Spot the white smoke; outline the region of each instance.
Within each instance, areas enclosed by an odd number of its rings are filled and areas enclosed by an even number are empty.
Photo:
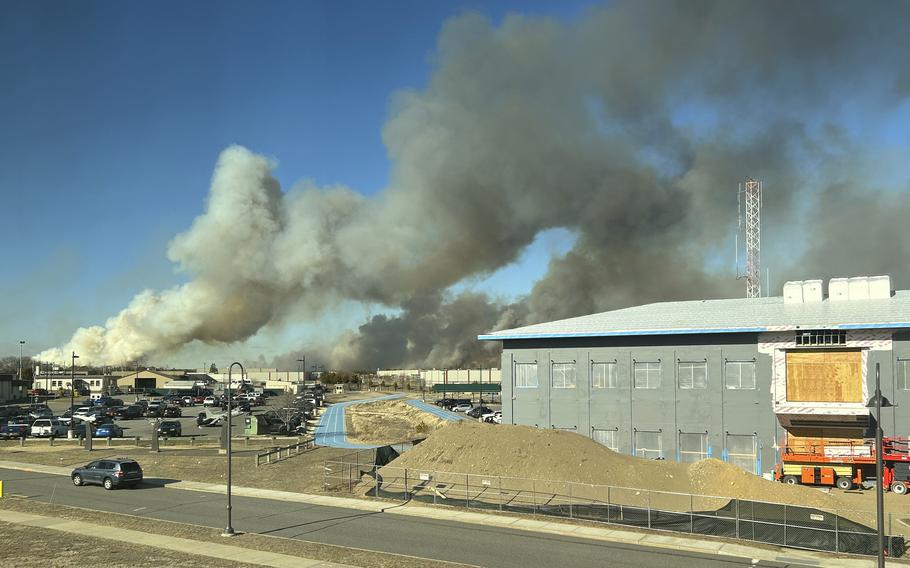
[[[774,198],[766,200],[766,218],[788,223],[815,193],[842,198],[862,191],[861,180],[842,180],[804,166],[828,163],[833,143],[829,128],[820,134],[809,116],[835,122],[838,102],[860,84],[874,90],[880,108],[901,104],[910,90],[910,66],[905,59],[878,56],[909,52],[908,3],[882,3],[874,11],[849,2],[616,1],[571,24],[513,16],[497,27],[476,14],[448,21],[441,33],[434,71],[426,90],[398,93],[382,136],[393,163],[390,188],[370,199],[342,186],[319,188],[304,182],[284,193],[271,173],[273,162],[238,146],[226,149],[218,159],[205,212],[169,245],[169,257],[187,275],[188,283],[162,292],[144,291],[106,325],[79,329],[67,345],[38,354],[40,360],[64,361],[72,350],[86,363],[110,363],[170,353],[195,340],[215,344],[245,340],[267,325],[281,326],[287,313],[314,314],[346,299],[400,309],[400,315],[375,317],[328,349],[334,362],[354,367],[382,364],[466,364],[496,355],[472,339],[489,328],[573,315],[654,300],[738,295],[741,285],[708,268],[729,241],[734,222],[736,184],[745,174],[764,179]],[[579,236],[573,251],[555,259],[528,299],[509,304],[471,293],[452,298],[445,290],[468,277],[488,274],[515,260],[540,231],[564,226]],[[699,130],[679,122],[677,108],[711,109]],[[805,242],[829,243],[830,225],[806,226]],[[868,253],[850,261],[874,265],[885,257]],[[863,235],[851,236],[858,249],[875,250]],[[821,277],[827,260],[810,258],[798,264],[819,267]],[[837,149],[841,162],[860,158]],[[831,183],[848,188],[834,192],[824,190]]]

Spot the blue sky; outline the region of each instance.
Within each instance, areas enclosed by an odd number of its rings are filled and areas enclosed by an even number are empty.
[[[340,182],[369,195],[384,188],[390,168],[380,138],[391,94],[401,88],[420,88],[428,80],[436,37],[446,17],[476,10],[497,21],[510,11],[572,20],[589,2],[494,1],[490,2],[163,2],[153,3],[9,1],[0,7],[0,188],[6,213],[1,248],[9,272],[2,282],[2,352],[13,353],[21,337],[33,352],[63,342],[77,326],[102,323],[142,288],[164,288],[179,281],[165,255],[168,241],[201,212],[216,156],[229,144],[238,143],[280,161],[276,174],[285,188],[304,177],[322,184]],[[568,249],[573,236],[557,231],[542,235],[518,263],[485,280],[463,284],[509,295],[525,293],[545,270],[548,255]],[[363,309],[337,316],[339,329],[363,316]]]

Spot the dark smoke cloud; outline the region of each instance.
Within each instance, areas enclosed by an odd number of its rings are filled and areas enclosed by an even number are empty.
[[[335,365],[353,368],[406,365],[455,366],[496,361],[496,347],[474,341],[479,332],[652,301],[739,295],[741,287],[716,260],[730,253],[736,206],[736,184],[747,175],[766,181],[765,218],[793,231],[832,233],[831,217],[848,216],[843,207],[864,207],[864,192],[853,184],[838,192],[819,165],[829,159],[829,130],[817,128],[819,121],[838,122],[841,102],[860,87],[883,109],[900,103],[906,92],[909,4],[879,3],[874,11],[846,2],[633,1],[592,9],[574,24],[513,15],[497,27],[474,13],[448,21],[441,32],[432,76],[425,90],[398,93],[382,135],[393,163],[390,187],[376,198],[366,198],[347,188],[300,186],[281,194],[265,159],[239,147],[225,151],[216,170],[208,210],[171,245],[170,257],[194,278],[184,286],[162,293],[146,292],[105,326],[79,330],[68,347],[42,355],[53,359],[75,346],[99,360],[169,352],[190,341],[229,342],[245,339],[264,326],[279,326],[288,312],[314,314],[346,299],[391,307],[397,314],[377,316],[324,349]],[[579,236],[573,250],[550,262],[549,271],[527,298],[505,303],[473,292],[454,296],[446,290],[467,278],[488,274],[514,261],[542,230],[564,226]],[[823,238],[806,248],[802,267],[835,267],[853,274],[883,265],[872,261],[831,263],[823,257],[837,254],[836,240]],[[817,199],[832,215],[805,215],[806,206]],[[254,220],[240,235],[224,238],[231,226],[246,219]],[[875,238],[886,239],[897,229],[879,228]],[[905,255],[907,249],[896,245],[887,252]]]

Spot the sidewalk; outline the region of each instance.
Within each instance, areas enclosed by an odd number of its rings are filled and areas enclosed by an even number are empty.
[[[85,522],[12,511],[0,510],[0,521],[108,540],[148,546],[193,555],[279,568],[354,568],[346,565],[234,546],[200,541],[93,524]]]
[[[542,521],[500,514],[482,513],[447,507],[435,507],[413,504],[403,505],[390,502],[232,486],[232,495],[268,499],[432,519],[447,520],[480,525],[488,525],[533,532],[628,544],[635,544],[708,554],[749,558],[755,561],[787,562],[836,568],[875,568],[876,558],[855,557],[839,558],[824,553],[786,548],[772,549],[750,545],[746,542],[732,543],[691,535],[680,534],[639,532],[615,525],[585,526],[556,521]],[[57,475],[69,475],[72,469],[0,460],[0,468],[15,469]],[[181,481],[166,485],[167,488],[222,494],[226,493],[226,485],[187,481]],[[908,566],[904,562],[888,561],[889,566]]]

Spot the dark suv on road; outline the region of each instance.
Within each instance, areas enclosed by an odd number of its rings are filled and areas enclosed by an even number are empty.
[[[74,469],[71,474],[71,478],[74,485],[79,486],[90,484],[98,484],[109,490],[125,486],[134,486],[143,480],[142,468],[135,460],[119,458],[94,461],[84,466]]]

